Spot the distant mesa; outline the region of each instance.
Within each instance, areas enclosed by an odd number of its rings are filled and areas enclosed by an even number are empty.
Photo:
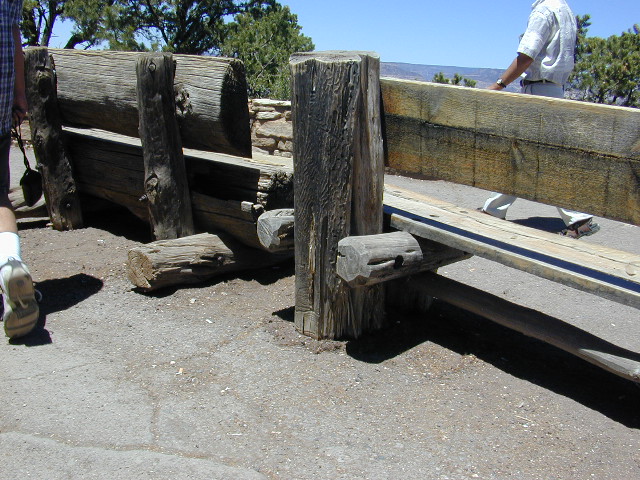
[[[435,75],[441,72],[448,78],[452,78],[457,73],[466,78],[477,81],[476,88],[485,88],[496,81],[505,70],[488,68],[475,68],[451,66],[429,65],[401,63],[387,62],[381,62],[381,76],[421,81],[431,81]],[[516,81],[507,88],[507,90],[517,92],[520,88]]]

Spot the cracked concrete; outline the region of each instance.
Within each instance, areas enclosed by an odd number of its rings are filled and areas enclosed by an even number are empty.
[[[54,232],[41,220],[21,221],[24,256],[43,295],[41,331],[24,339],[0,344],[0,450],[0,480],[22,478],[53,479],[494,479],[631,479],[640,476],[639,388],[560,351],[438,302],[427,317],[392,312],[393,326],[383,333],[352,342],[318,342],[296,334],[292,321],[294,285],[292,265],[218,279],[205,284],[144,295],[132,291],[124,273],[127,250],[148,237],[148,229],[124,214],[88,219],[86,228],[68,232]],[[445,274],[604,335],[624,346],[638,350],[638,311],[475,258],[443,269]],[[603,230],[589,239],[639,253],[638,228],[602,220]],[[415,186],[471,206],[478,205],[487,192],[413,180]],[[556,209],[518,201],[512,215],[539,216],[553,223]]]

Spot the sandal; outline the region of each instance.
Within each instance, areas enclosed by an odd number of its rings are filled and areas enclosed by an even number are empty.
[[[600,230],[600,226],[596,223],[593,223],[592,218],[591,218],[576,222],[570,225],[565,229],[560,232],[561,235],[572,238],[577,239],[581,238],[583,236],[589,236],[594,234]]]

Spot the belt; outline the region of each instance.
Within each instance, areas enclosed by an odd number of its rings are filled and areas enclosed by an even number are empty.
[[[524,79],[522,80],[521,81],[521,86],[526,86],[526,85],[542,83],[544,84],[546,83],[550,83],[556,85],[560,85],[556,83],[549,80],[544,79],[538,80],[528,80]]]

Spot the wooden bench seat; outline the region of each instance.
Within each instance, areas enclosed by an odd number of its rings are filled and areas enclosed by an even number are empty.
[[[640,256],[606,247],[572,239],[495,218],[477,211],[464,208],[436,199],[386,184],[384,198],[384,213],[390,216],[391,227],[479,256],[627,305],[640,309]]]

